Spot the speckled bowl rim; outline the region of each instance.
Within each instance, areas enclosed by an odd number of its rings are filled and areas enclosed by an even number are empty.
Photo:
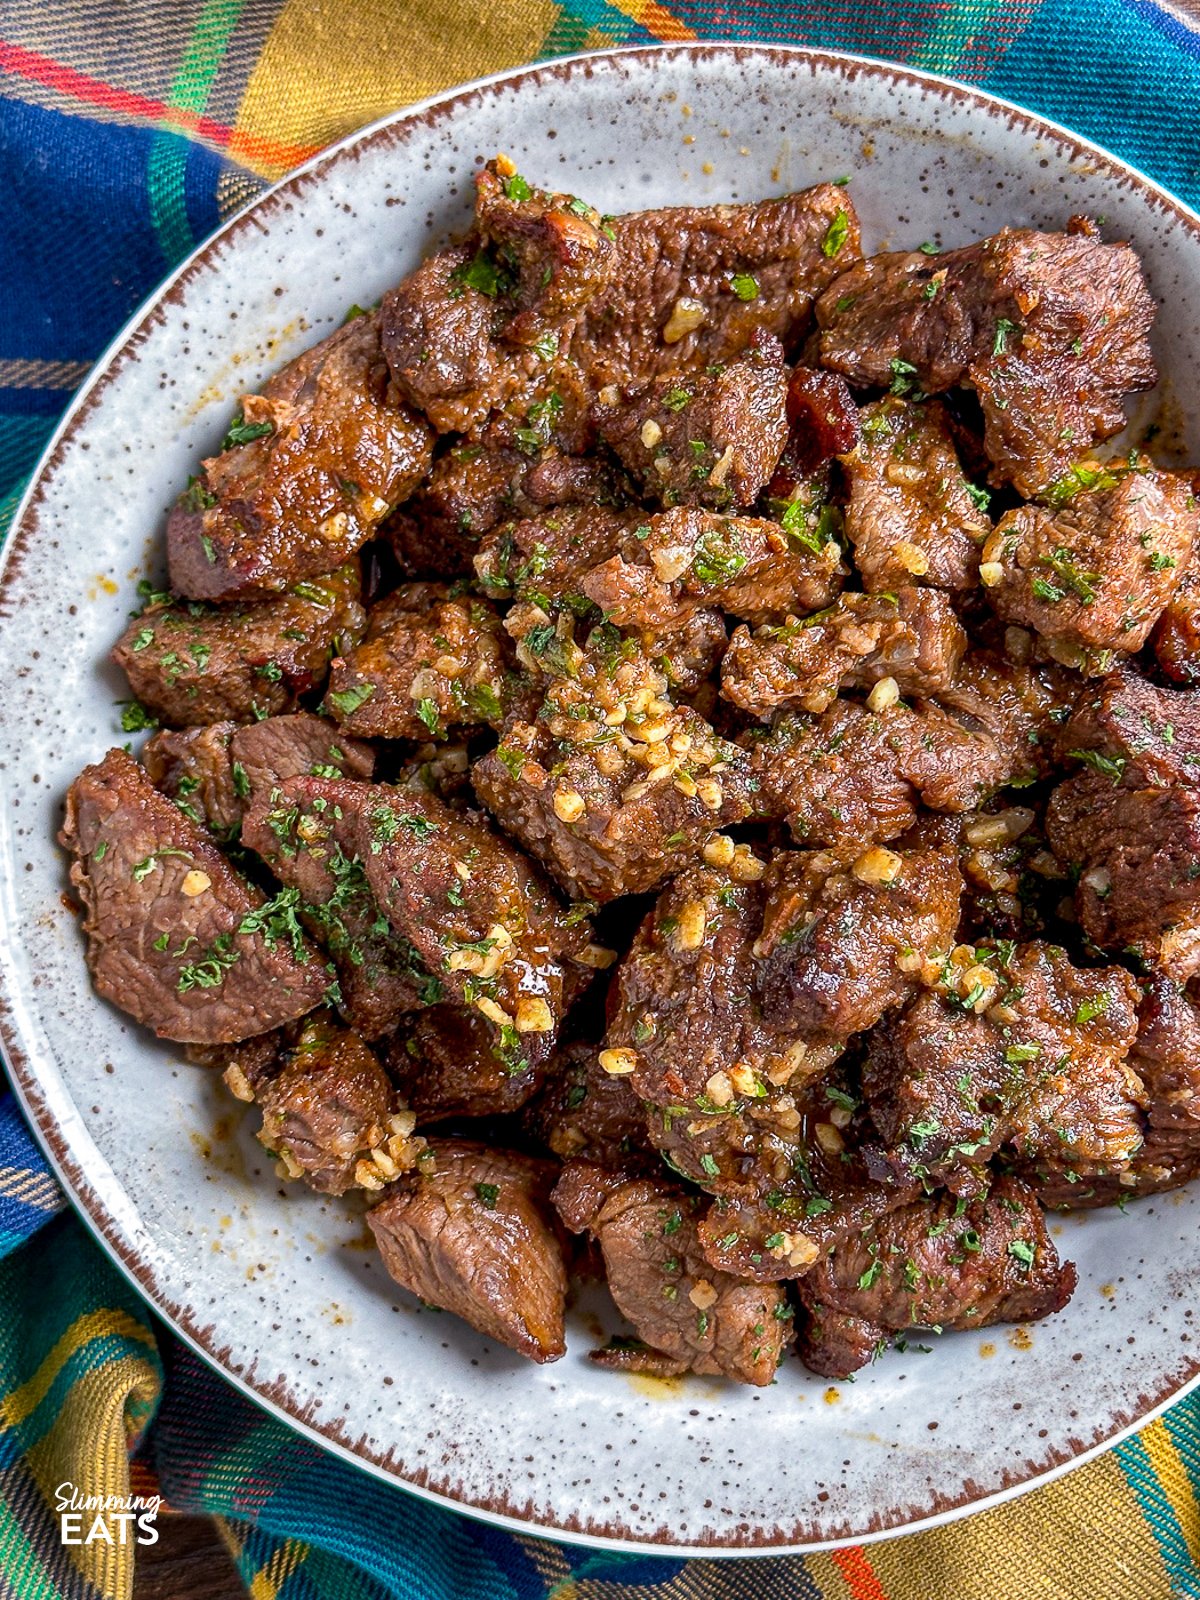
[[[71,447],[77,429],[171,303],[220,246],[297,193],[310,178],[364,146],[388,142],[408,124],[441,122],[488,91],[577,77],[586,82],[594,65],[620,58],[645,62],[662,56],[762,60],[773,66],[796,61],[850,80],[864,73],[1005,119],[1009,127],[1058,147],[1069,158],[1087,157],[1114,178],[1131,185],[1154,208],[1178,221],[1195,239],[1200,274],[1200,215],[1139,169],[1060,124],[958,80],[857,54],[799,46],[715,41],[628,47],[570,55],[481,77],[391,113],[333,143],[236,212],[175,268],[140,306],[100,356],[53,433],[17,507],[0,556],[0,616],[27,549],[37,536],[38,509],[47,483]],[[534,1521],[500,1500],[473,1503],[417,1480],[328,1434],[320,1424],[302,1418],[287,1398],[227,1369],[184,1307],[171,1307],[156,1281],[152,1265],[131,1248],[56,1124],[21,1036],[19,996],[11,983],[4,948],[22,934],[8,924],[8,908],[0,897],[0,1043],[9,1075],[42,1149],[79,1216],[130,1283],[189,1347],[249,1399],[317,1446],[419,1498],[520,1534],[536,1533],[571,1543],[619,1552],[714,1558],[802,1554],[882,1541],[937,1527],[1001,1504],[1064,1475],[1131,1436],[1200,1384],[1200,1352],[1191,1360],[1188,1378],[1145,1396],[1137,1415],[1098,1442],[1049,1460],[993,1493],[977,1495],[964,1483],[961,1497],[904,1524],[863,1529],[834,1539],[763,1542],[760,1533],[719,1535],[703,1545],[672,1544],[629,1536],[618,1529],[603,1532]]]

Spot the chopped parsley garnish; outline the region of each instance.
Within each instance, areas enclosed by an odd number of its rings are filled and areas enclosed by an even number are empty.
[[[1035,1258],[1035,1251],[1033,1246],[1025,1240],[1018,1239],[1009,1243],[1007,1252],[1026,1268],[1033,1265]]]
[[[1101,992],[1098,996],[1082,1001],[1076,1011],[1074,1020],[1077,1026],[1083,1026],[1097,1017],[1107,1013],[1109,1006],[1109,995],[1105,992]]]
[[[454,269],[450,276],[452,283],[473,289],[491,298],[510,291],[513,280],[484,249],[480,249],[470,261]]]
[[[678,412],[685,408],[693,397],[690,390],[678,386],[671,389],[663,398],[663,404],[669,411]]]
[[[247,423],[240,408],[233,418],[221,446],[222,451],[251,442],[274,433],[274,423],[270,421],[258,423]]]
[[[1018,325],[1003,317],[998,319],[996,326],[992,354],[998,356],[1005,353],[1009,335],[1020,331]]]
[[[836,257],[844,245],[848,236],[850,224],[849,215],[844,209],[839,209],[831,222],[821,245],[822,253],[829,259]]]
[[[123,731],[132,733],[159,728],[159,721],[136,700],[125,702],[118,702],[122,707],[120,723]]]
[[[193,475],[188,478],[187,486],[179,501],[185,511],[195,513],[216,507],[218,498],[210,492],[202,478]]]
[[[759,292],[759,285],[757,279],[749,274],[740,273],[734,275],[730,280],[730,288],[740,301],[749,302],[758,298]],[[831,254],[837,252],[826,252]]]
[[[1114,785],[1121,783],[1127,763],[1127,758],[1120,756],[1108,756],[1097,750],[1073,749],[1067,753],[1072,757],[1082,761],[1099,773],[1112,779]]]
[[[331,706],[340,718],[348,718],[372,697],[376,686],[372,684],[359,684],[340,692],[329,693],[326,697],[326,703]]]
[[[514,173],[504,179],[502,185],[505,196],[509,199],[519,203],[528,200],[532,197],[533,190],[525,178],[520,173]]]
[[[240,762],[235,760],[232,764],[231,769],[232,780],[235,793],[239,798],[246,799],[250,797],[251,787],[247,774],[244,767]]]
[[[418,701],[416,712],[419,719],[432,735],[437,736],[440,730],[440,718],[438,708],[435,702],[429,698],[423,698]]]
[[[475,1194],[480,1204],[486,1209],[490,1210],[495,1209],[499,1196],[499,1185],[481,1182],[474,1185]]]
[[[869,1290],[875,1285],[882,1273],[883,1263],[877,1258],[860,1276],[858,1280],[858,1289],[863,1290]]]

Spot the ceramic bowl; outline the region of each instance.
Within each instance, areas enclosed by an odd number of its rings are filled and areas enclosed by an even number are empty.
[[[333,148],[228,224],[170,279],[100,363],[53,442],[10,536],[0,598],[0,680],[8,683],[0,756],[4,1039],[19,1092],[62,1181],[91,1227],[164,1318],[235,1383],[311,1439],[410,1489],[515,1527],[618,1546],[712,1553],[810,1548],[940,1521],[1031,1486],[1112,1441],[1195,1381],[1191,1266],[1200,1198],[1193,1190],[1053,1222],[1060,1250],[1079,1264],[1079,1291],[1063,1314],[1035,1326],[950,1335],[880,1361],[850,1384],[828,1384],[791,1360],[763,1392],[696,1378],[667,1383],[606,1374],[585,1359],[610,1311],[576,1308],[566,1359],[539,1369],[402,1293],[387,1278],[352,1207],[289,1187],[286,1192],[220,1084],[96,999],[89,986],[77,919],[64,903],[65,865],[53,842],[65,788],[80,767],[123,739],[115,703],[126,691],[105,656],[135,601],[135,580],[161,570],[164,513],[198,458],[214,449],[239,395],[340,322],[351,302],[370,303],[467,217],[477,160],[504,149],[533,177],[617,211],[670,203],[745,200],[848,175],[868,248],[968,241],[1006,224],[1060,227],[1074,211],[1104,218],[1107,235],[1136,243],[1162,306],[1155,341],[1166,378],[1157,398],[1160,449],[1197,453],[1200,375],[1185,354],[1200,342],[1200,222],[1142,176],[1055,126],[964,87],[872,62],[801,50],[725,46],[630,50],[505,73],[403,112]]]

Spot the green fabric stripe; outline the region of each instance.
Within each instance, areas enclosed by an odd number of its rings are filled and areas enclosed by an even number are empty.
[[[256,1475],[273,1456],[279,1453],[281,1443],[278,1425],[265,1418],[251,1433],[230,1440],[226,1449],[209,1464],[200,1493],[203,1502],[216,1512],[232,1516],[240,1515],[240,1509],[235,1509],[232,1504],[237,1488]]]
[[[1172,1594],[1192,1600],[1200,1600],[1200,1590],[1185,1538],[1174,1511],[1164,1491],[1140,1436],[1134,1435],[1117,1446],[1114,1453],[1158,1544],[1163,1563],[1172,1584]]]
[[[21,1596],[23,1600],[57,1600],[59,1589],[45,1573],[39,1555],[12,1513],[8,1504],[9,1488],[6,1484],[4,1496],[0,1498],[0,1570],[6,1582],[13,1586],[12,1592]]]
[[[911,53],[911,64],[926,71],[954,74],[967,50],[975,43],[976,37],[991,21],[996,14],[1008,10],[1008,0],[978,0],[969,7],[946,7],[929,34]]]
[[[168,104],[174,109],[196,113],[203,112],[245,0],[207,0],[185,49],[168,95]],[[189,149],[187,138],[162,130],[152,142],[148,166],[148,196],[151,218],[165,259],[171,264],[188,254],[195,242],[187,219],[184,182]]]

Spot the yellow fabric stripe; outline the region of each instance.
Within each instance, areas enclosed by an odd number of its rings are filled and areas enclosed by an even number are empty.
[[[656,0],[607,0],[612,7],[647,29],[657,39],[664,42],[676,42],[696,40],[697,34]]]
[[[136,1340],[152,1350],[157,1348],[152,1333],[123,1311],[102,1308],[82,1315],[61,1335],[31,1378],[0,1400],[0,1425],[13,1428],[28,1418],[49,1391],[62,1367],[75,1351],[90,1340],[112,1335]]]
[[[240,131],[281,144],[325,144],[365,122],[480,73],[518,65],[536,56],[559,11],[553,0],[525,0],[519,5],[480,6],[477,0],[442,0],[434,7],[394,0],[344,0],[343,4],[314,5],[311,0],[288,0],[266,41],[242,99],[236,126]]]
[[[1087,1600],[1157,1600],[1170,1594],[1170,1583],[1155,1540],[1115,1459],[1107,1454],[1087,1466],[1013,1502],[931,1532],[868,1547],[867,1555],[889,1600],[996,1600],[1019,1595],[1022,1600],[1083,1600],[1078,1585],[1085,1565],[1087,1573]],[[830,1596],[841,1593],[831,1585]]]
[[[1175,1514],[1191,1555],[1195,1559],[1199,1556],[1197,1532],[1197,1505],[1185,1466],[1163,1421],[1159,1418],[1141,1431],[1140,1438],[1162,1488]]]
[[[287,1580],[308,1557],[310,1546],[296,1539],[286,1539],[274,1552],[266,1567],[259,1570],[249,1582],[249,1593],[252,1600],[274,1600]]]
[[[27,1451],[28,1466],[45,1500],[53,1507],[57,1486],[70,1481],[83,1496],[130,1495],[125,1418],[126,1405],[132,1396],[145,1404],[155,1397],[157,1376],[151,1364],[131,1355],[85,1371],[72,1385],[53,1428]],[[86,1580],[108,1600],[130,1600],[136,1547],[131,1535],[127,1544],[119,1544],[119,1525],[109,1523],[114,1542],[99,1538],[88,1544],[66,1546],[72,1561]],[[91,1528],[96,1512],[82,1512],[81,1537]],[[111,1327],[113,1313],[106,1314]]]

